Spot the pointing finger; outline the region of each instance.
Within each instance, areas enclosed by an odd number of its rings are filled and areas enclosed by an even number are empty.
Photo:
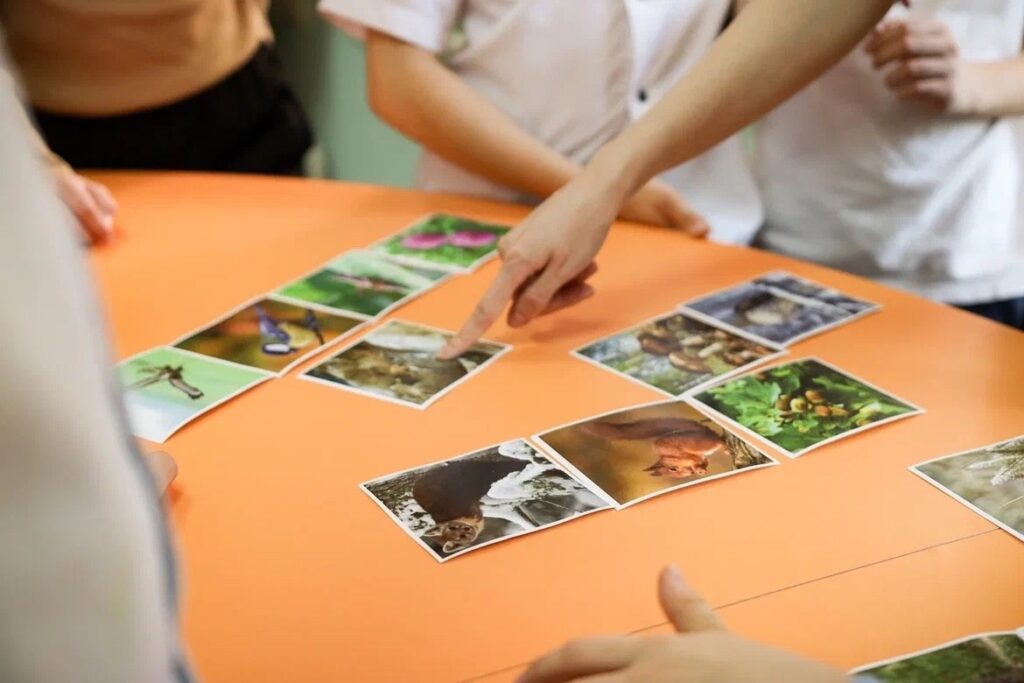
[[[497,277],[482,298],[460,331],[438,352],[437,357],[441,359],[450,359],[458,357],[472,346],[500,316],[506,305],[512,298],[518,288],[533,274],[535,269],[525,261],[518,259],[513,259],[505,262]]]

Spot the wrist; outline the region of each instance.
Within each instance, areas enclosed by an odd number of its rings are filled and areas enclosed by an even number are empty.
[[[985,108],[982,95],[983,91],[983,83],[985,78],[983,65],[976,63],[961,61],[955,65],[955,80],[956,84],[949,108],[949,113],[963,117],[978,117],[985,116]]]
[[[598,151],[583,170],[582,174],[599,193],[622,206],[646,183],[639,165],[624,145],[615,140]]]

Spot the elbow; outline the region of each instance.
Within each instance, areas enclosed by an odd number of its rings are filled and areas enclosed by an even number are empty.
[[[378,118],[392,126],[401,130],[409,123],[404,119],[412,103],[408,101],[412,90],[409,86],[414,65],[415,54],[409,54],[412,48],[390,38],[373,36],[367,44],[367,72],[366,94],[369,107]]]

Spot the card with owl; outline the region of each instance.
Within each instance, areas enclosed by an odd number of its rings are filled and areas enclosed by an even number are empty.
[[[478,549],[566,522],[610,507],[577,478],[522,439],[516,439],[449,459],[388,475],[362,484],[360,488],[397,524],[435,559],[442,562]]]
[[[952,455],[943,456],[911,467],[911,471],[951,497],[1004,529],[1024,542],[1024,435],[1009,440]]]
[[[686,401],[672,400],[618,410],[553,429],[538,435],[533,438],[602,495],[611,504],[620,509],[662,494],[739,473],[777,465],[777,461],[703,413]]]
[[[710,323],[716,324],[769,346],[786,347],[815,335],[849,323],[879,310],[878,304],[846,295],[836,290],[783,271],[774,271],[729,288],[694,299],[682,305],[684,311]]]

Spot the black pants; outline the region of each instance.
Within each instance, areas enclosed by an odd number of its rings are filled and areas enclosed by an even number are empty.
[[[102,117],[66,116],[35,110],[38,126],[51,149],[76,168],[184,170],[299,175],[303,156],[312,143],[312,135],[302,107],[286,80],[273,48],[264,44],[247,63],[220,82],[197,94],[169,105],[128,114]]]
[[[981,304],[960,306],[962,309],[1024,331],[1024,297],[1010,300]]]

